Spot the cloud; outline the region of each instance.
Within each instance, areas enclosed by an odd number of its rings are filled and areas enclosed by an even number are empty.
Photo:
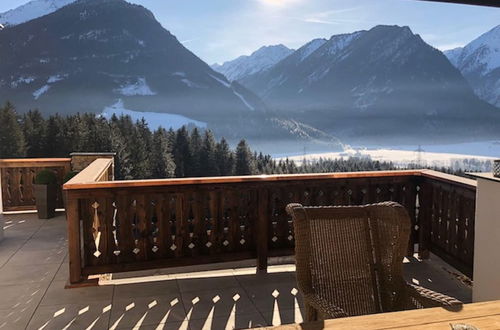
[[[334,25],[345,23],[357,23],[361,21],[358,19],[352,19],[338,18],[343,16],[339,15],[342,14],[357,11],[364,7],[359,6],[355,6],[357,7],[352,7],[340,9],[317,12],[309,14],[304,17],[300,18],[294,18],[303,22],[312,23]]]
[[[191,38],[193,39],[189,39],[181,41],[179,42],[182,44],[186,44],[190,43],[199,39],[200,38]]]

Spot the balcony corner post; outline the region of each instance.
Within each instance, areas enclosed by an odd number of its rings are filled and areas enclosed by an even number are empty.
[[[81,253],[81,239],[80,220],[78,206],[78,199],[74,198],[66,189],[65,192],[67,200],[66,210],[66,214],[68,229],[68,238],[69,260],[69,280],[70,284],[74,284],[81,283],[83,280],[82,274]]]
[[[267,272],[268,262],[268,238],[269,216],[269,194],[267,188],[260,188],[258,191],[258,223],[257,227],[258,229],[256,237],[257,253],[257,268],[258,272]]]

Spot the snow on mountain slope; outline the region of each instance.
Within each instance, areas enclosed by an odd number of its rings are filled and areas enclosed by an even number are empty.
[[[458,66],[458,62],[461,54],[462,54],[464,48],[462,47],[459,47],[445,51],[444,52],[444,53],[451,63],[456,67]]]
[[[177,114],[151,112],[131,110],[124,107],[123,101],[120,99],[114,104],[104,108],[103,113],[99,114],[105,118],[109,119],[114,115],[119,116],[123,115],[130,116],[133,121],[141,120],[143,118],[145,119],[151,129],[156,129],[160,126],[167,129],[171,128],[178,129],[183,126],[192,125],[202,128],[207,128],[207,123],[195,120],[191,118]]]
[[[326,39],[315,39],[313,40],[302,47],[296,52],[300,52],[300,60],[303,61],[319,48],[324,45],[327,41]]]
[[[76,1],[77,0],[34,0],[16,8],[0,14],[0,24],[7,26],[17,25],[31,20],[51,13],[67,5]]]
[[[223,74],[231,81],[239,80],[247,76],[264,70],[272,66],[291,54],[294,50],[290,49],[285,46],[280,44],[281,45],[267,46],[262,47],[248,56],[244,55],[239,57],[234,60],[226,62],[221,65],[217,64],[212,65],[212,69],[213,69]]]
[[[500,25],[480,36],[462,48],[458,48],[450,50],[444,52],[452,64],[459,69],[472,86],[476,94],[482,99],[500,108]]]
[[[483,76],[500,67],[500,25],[499,25],[471,42],[461,49],[456,49],[444,52],[450,60],[450,61],[464,73],[475,72]]]

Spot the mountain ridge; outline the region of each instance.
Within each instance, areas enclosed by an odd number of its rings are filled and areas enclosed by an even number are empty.
[[[485,101],[497,107],[500,107],[500,24],[487,32],[481,35],[463,47],[453,49],[444,52],[452,64],[459,69],[471,85],[478,96]]]
[[[223,74],[231,81],[239,80],[247,76],[267,69],[295,51],[281,44],[278,45],[264,46],[255,51],[250,55],[243,55],[233,60],[224,62],[222,65],[214,64],[211,67],[215,70]]]

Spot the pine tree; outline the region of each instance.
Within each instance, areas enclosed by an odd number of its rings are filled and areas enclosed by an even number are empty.
[[[223,137],[218,144],[217,142],[215,153],[215,160],[217,165],[218,171],[218,175],[224,176],[233,175],[234,171],[234,157],[232,152],[226,140]]]
[[[173,151],[174,161],[176,165],[175,172],[175,177],[186,177],[188,172],[187,168],[190,164],[191,158],[190,140],[189,133],[185,126],[177,130],[175,142],[173,147]]]
[[[46,123],[40,112],[37,110],[33,110],[35,111],[30,111],[23,116],[22,122],[22,126],[23,132],[26,142],[26,146],[27,148],[26,153],[28,157],[36,158],[40,158],[45,157],[44,151],[45,146],[44,146],[46,130]]]
[[[213,134],[210,130],[206,130],[204,135],[201,149],[200,154],[201,175],[206,176],[215,176],[219,175],[219,171],[216,160],[216,142]]]
[[[47,121],[46,137],[45,146],[45,157],[63,157],[68,156],[68,151],[65,147],[66,143],[66,140],[64,136],[64,125],[62,119],[59,115],[49,116],[49,118]]]
[[[164,178],[173,177],[175,174],[175,165],[168,141],[168,133],[161,127],[154,132],[152,140],[152,150],[150,159],[153,178]]]
[[[200,160],[202,145],[202,139],[199,132],[198,128],[195,127],[192,131],[190,138],[190,152],[191,156],[190,161],[187,165],[187,176],[192,177],[196,177],[203,176],[203,171],[201,167],[202,166]]]
[[[0,108],[0,121],[1,125],[0,134],[0,158],[7,158],[24,157],[26,154],[26,148],[24,136],[20,123],[18,121],[17,115],[14,106],[8,101],[3,108]]]
[[[250,175],[256,172],[254,161],[252,154],[245,140],[241,140],[238,144],[236,151],[236,155],[235,174],[238,175]]]
[[[122,116],[119,120],[114,114],[110,121],[110,133],[111,149],[115,154],[115,176],[117,179],[126,180],[134,179],[132,172],[133,166],[131,162],[130,152],[127,147],[127,140],[123,134],[121,129],[125,129],[123,123],[128,120],[130,123],[130,116],[126,119]]]
[[[129,145],[131,149],[131,159],[134,166],[132,173],[133,177],[139,179],[146,179],[151,178],[152,173],[150,161],[148,159],[151,152],[152,136],[147,124],[144,118],[140,119],[142,120],[136,122],[133,132],[131,140],[129,141]]]

